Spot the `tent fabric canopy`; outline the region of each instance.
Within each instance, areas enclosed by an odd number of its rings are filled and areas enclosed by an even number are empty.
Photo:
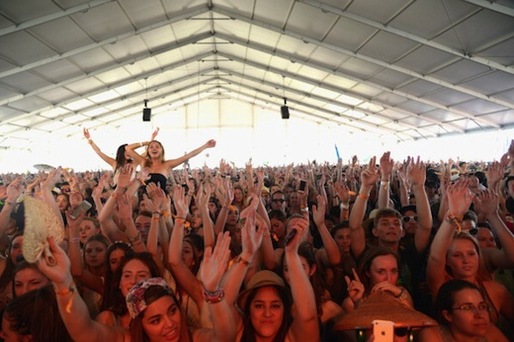
[[[405,141],[478,131],[497,130],[514,127],[514,3],[509,0],[490,1],[480,0],[281,0],[144,0],[20,0],[0,2],[0,147],[8,148],[12,142],[30,138],[35,131],[70,136],[81,135],[83,129],[140,120],[145,98],[154,116],[166,116],[171,109],[209,99],[242,101],[279,112],[285,96],[292,116],[319,123],[329,121],[345,127],[351,132],[363,132]]]

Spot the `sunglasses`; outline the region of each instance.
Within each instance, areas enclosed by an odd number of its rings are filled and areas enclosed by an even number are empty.
[[[472,228],[468,231],[472,236],[476,236],[478,232],[478,228]]]
[[[417,216],[404,216],[403,215],[402,220],[404,223],[413,222],[417,222]]]
[[[283,199],[273,199],[272,202],[278,202],[283,203],[286,201]]]

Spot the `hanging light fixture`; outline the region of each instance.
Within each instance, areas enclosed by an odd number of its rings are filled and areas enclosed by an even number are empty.
[[[287,105],[287,99],[285,95],[285,76],[281,76],[283,77],[283,96],[284,104],[285,105],[281,106],[281,115],[282,119],[289,119],[289,109]]]
[[[285,105],[281,106],[281,113],[282,119],[289,119],[290,114],[289,113],[289,107],[287,105],[287,101],[286,97],[283,98],[284,102],[284,104]]]
[[[148,108],[148,104],[149,100],[148,99],[144,99],[143,118],[143,122],[147,122],[151,121],[151,108]],[[148,97],[147,94],[148,89],[147,86],[147,78],[145,78],[145,87],[146,97]]]

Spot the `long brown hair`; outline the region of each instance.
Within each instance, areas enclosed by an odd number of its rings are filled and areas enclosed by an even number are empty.
[[[186,315],[183,311],[175,295],[170,291],[163,287],[158,285],[154,285],[145,290],[144,295],[144,300],[148,306],[157,300],[165,296],[171,297],[180,312],[181,317],[180,324],[180,331],[179,342],[188,342],[192,340],[186,325]],[[150,342],[144,330],[142,319],[146,310],[144,310],[137,316],[131,320],[129,329],[132,341],[141,342]]]

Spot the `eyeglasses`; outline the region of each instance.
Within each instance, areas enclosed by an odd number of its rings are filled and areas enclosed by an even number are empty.
[[[476,307],[474,304],[468,303],[463,304],[457,307],[452,307],[453,310],[459,310],[467,312],[475,312],[473,313],[480,312],[489,311],[489,307],[488,303],[484,302],[483,302],[477,305]]]
[[[413,222],[417,222],[417,216],[404,216],[403,215],[402,220],[404,223]]]
[[[277,202],[284,203],[285,201],[285,199],[273,199],[272,202]]]

